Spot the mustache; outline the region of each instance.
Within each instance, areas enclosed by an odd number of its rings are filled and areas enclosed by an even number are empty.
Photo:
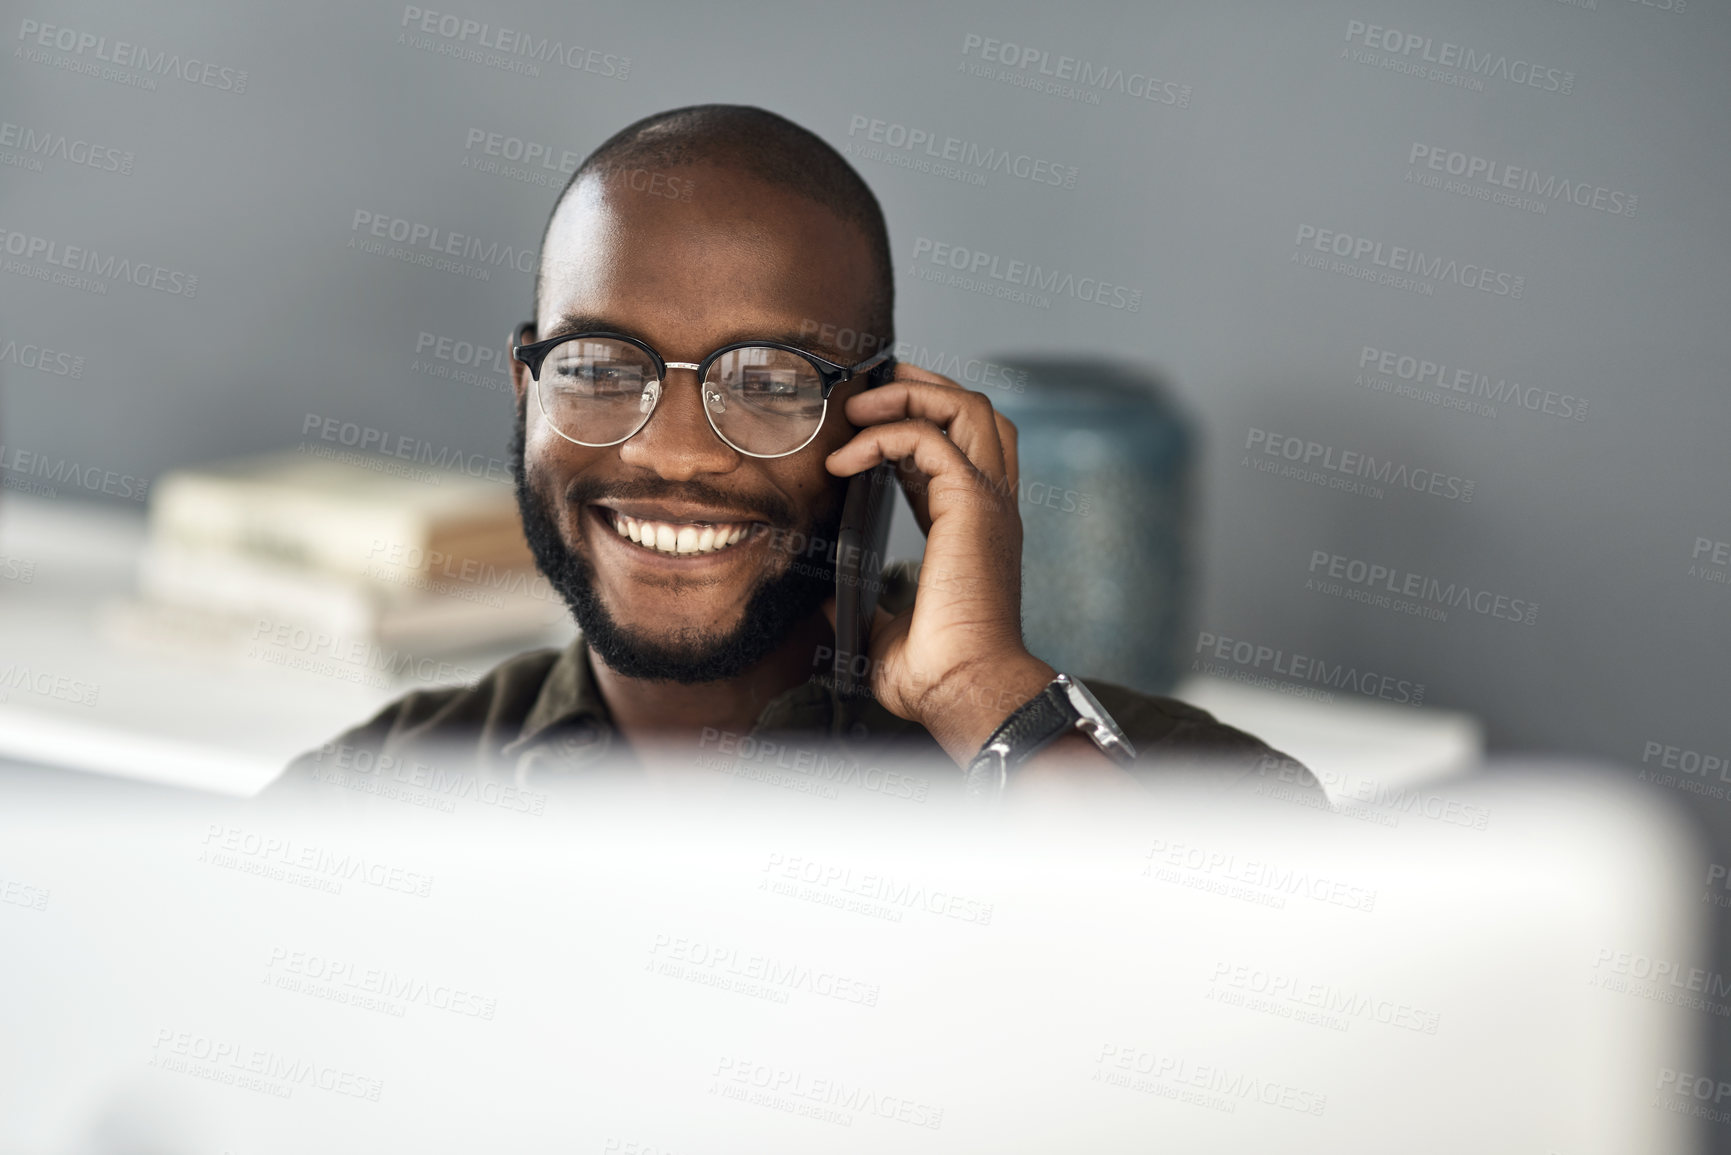
[[[624,481],[607,481],[601,478],[579,476],[572,479],[566,489],[566,499],[573,505],[635,500],[642,501],[686,501],[748,511],[763,518],[772,528],[793,529],[799,526],[798,515],[790,503],[778,495],[770,493],[743,499],[700,481],[672,482],[654,478],[643,478]]]

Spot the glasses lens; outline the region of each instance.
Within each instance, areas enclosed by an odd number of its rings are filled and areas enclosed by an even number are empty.
[[[543,410],[556,431],[581,444],[601,446],[617,443],[636,432],[647,421],[661,392],[655,363],[646,353],[627,342],[604,338],[582,338],[563,342],[550,352],[541,366],[537,387]]]
[[[769,347],[748,347],[726,352],[711,365],[703,387],[704,405],[717,431],[734,446],[749,453],[767,455],[788,453],[804,445],[820,427],[824,413],[823,382],[814,364],[797,354]]]

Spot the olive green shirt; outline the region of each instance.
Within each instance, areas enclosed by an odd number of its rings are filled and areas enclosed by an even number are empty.
[[[483,801],[519,808],[545,791],[604,770],[640,768],[641,764],[612,723],[581,635],[566,648],[533,650],[500,663],[471,686],[414,691],[389,704],[372,719],[297,759],[265,793],[269,798],[339,786],[347,796],[384,794],[418,805],[452,805],[473,793]],[[915,776],[880,769],[884,765],[918,765],[959,784],[962,774],[923,727],[892,714],[870,697],[846,697],[816,676],[773,699],[743,735],[706,727],[687,753],[694,768],[718,770],[796,789],[825,790],[850,781],[868,790],[912,792]],[[1232,786],[1254,778],[1259,793],[1278,792],[1313,806],[1327,803],[1314,777],[1301,764],[1196,707],[1090,678],[1082,679],[1138,751],[1134,770],[1140,777],[1170,770],[1206,769]],[[912,571],[886,569],[882,603],[893,611],[913,603]]]

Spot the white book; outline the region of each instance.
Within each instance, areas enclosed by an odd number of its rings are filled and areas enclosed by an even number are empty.
[[[395,458],[344,451],[342,461],[309,452],[289,451],[169,472],[154,485],[149,517],[152,540],[226,549],[335,573],[357,575],[394,585],[416,574],[530,566],[533,562],[523,537],[513,488],[500,480],[423,467]]]
[[[546,579],[532,569],[492,569],[484,581],[461,582],[407,573],[393,584],[360,575],[345,575],[227,549],[158,539],[150,541],[139,563],[139,590],[142,601],[251,621],[259,634],[285,624],[314,630],[330,636],[430,650],[452,649],[541,632],[568,615],[568,610]]]

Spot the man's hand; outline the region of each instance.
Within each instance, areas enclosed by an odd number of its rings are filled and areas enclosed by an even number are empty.
[[[886,460],[899,461],[898,477],[927,541],[913,609],[895,617],[879,608],[869,640],[870,685],[875,698],[894,714],[921,724],[959,764],[966,765],[1005,718],[1045,688],[1057,671],[1025,650],[1021,632],[1021,527],[1015,426],[983,396],[940,375],[903,363],[890,383],[856,394],[846,402],[846,417],[862,431],[828,458],[827,469],[838,476],[853,476]],[[1117,768],[1083,738],[1053,744],[1071,762]]]

